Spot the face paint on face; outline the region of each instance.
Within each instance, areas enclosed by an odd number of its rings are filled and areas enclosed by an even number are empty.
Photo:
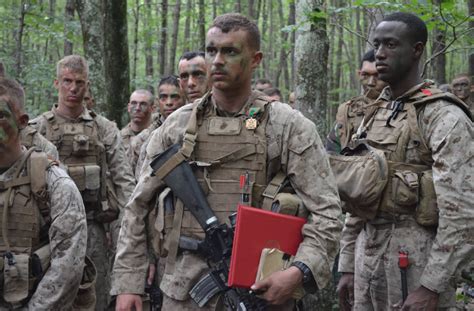
[[[193,102],[197,99],[202,97],[207,91],[208,87],[208,81],[206,64],[204,57],[198,56],[189,60],[183,59],[179,62],[178,68],[180,79],[180,86],[183,91],[189,102]]]
[[[184,98],[179,88],[174,85],[168,84],[164,84],[159,87],[159,95],[158,99],[160,112],[163,117],[166,118],[173,112],[185,104]]]
[[[17,123],[15,114],[10,107],[6,101],[0,99],[0,145],[9,145],[18,137],[20,129]]]
[[[243,30],[231,31],[225,33],[217,27],[213,27],[208,31],[206,39],[206,61],[208,65],[210,74],[210,80],[214,88],[223,90],[230,89],[241,89],[243,86],[250,85],[253,71],[257,67],[261,60],[261,53],[253,50],[248,43],[247,33]]]
[[[455,95],[462,100],[467,100],[470,96],[470,94],[471,84],[468,77],[459,77],[461,78],[454,79],[452,82],[452,91],[454,95]]]

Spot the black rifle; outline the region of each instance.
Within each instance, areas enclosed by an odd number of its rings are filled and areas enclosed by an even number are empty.
[[[217,218],[207,202],[206,197],[196,178],[190,165],[187,161],[183,161],[163,177],[163,181],[183,203],[196,219],[205,232],[205,239],[201,241],[183,237],[180,240],[180,246],[186,249],[195,251],[205,257],[211,271],[204,277],[191,289],[190,294],[193,300],[202,308],[215,294],[223,294],[227,306],[234,310],[264,310],[266,303],[247,290],[232,288],[227,285],[230,259],[232,250],[233,236],[233,230],[225,224],[220,224]],[[154,159],[150,164],[153,170],[152,175],[180,150],[180,146],[176,143]]]

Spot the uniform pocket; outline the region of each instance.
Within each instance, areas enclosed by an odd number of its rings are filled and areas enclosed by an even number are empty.
[[[418,197],[419,185],[418,176],[415,172],[407,171],[396,170],[392,178],[392,199],[395,204],[403,206],[415,206],[418,201]]]

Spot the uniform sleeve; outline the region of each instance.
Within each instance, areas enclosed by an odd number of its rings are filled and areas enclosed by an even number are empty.
[[[289,124],[282,129],[284,134],[281,151],[282,166],[286,171],[291,183],[297,194],[303,201],[304,205],[310,213],[307,223],[302,227],[303,241],[300,245],[295,260],[300,261],[307,265],[311,270],[319,288],[324,288],[330,280],[334,260],[339,248],[339,241],[342,224],[340,220],[341,214],[340,202],[334,177],[330,168],[325,149],[313,123],[298,113],[292,112],[292,116],[289,120]]]
[[[152,156],[147,153],[144,165],[137,186],[134,191],[129,202],[125,207],[117,247],[117,252],[113,269],[111,295],[116,295],[125,293],[136,294],[143,294],[144,290],[146,274],[148,266],[148,251],[146,225],[145,221],[148,213],[153,204],[150,204],[160,190],[161,182],[157,176],[151,176],[152,170],[150,164]],[[165,146],[160,135],[162,128],[159,128],[157,131],[153,132],[152,141],[153,156],[165,150]]]
[[[55,160],[59,160],[59,155],[56,146],[45,138],[44,136],[37,132],[34,138],[34,144],[47,154],[50,159]]]
[[[441,101],[426,107],[424,112],[420,114],[419,121],[422,133],[426,140],[427,145],[431,149],[434,162],[432,167],[434,184],[439,212],[439,223],[436,236],[429,257],[428,262],[422,275],[420,282],[426,288],[439,293],[444,291],[450,286],[455,285],[455,276],[463,265],[472,260],[474,253],[474,172],[473,168],[474,146],[474,134],[472,122],[459,107]]]
[[[38,286],[28,305],[29,310],[62,310],[71,308],[73,302],[79,287],[82,276],[87,244],[87,230],[85,210],[80,193],[72,180],[65,173],[56,167],[52,167],[48,174],[48,189],[50,197],[52,223],[49,229],[49,234],[51,257],[50,266]]]
[[[106,157],[108,168],[120,206],[125,206],[130,198],[133,190],[135,187],[135,181],[130,164],[126,155],[126,152],[122,142],[119,130],[111,121],[105,129],[105,134],[102,140],[104,143],[106,151]]]
[[[354,273],[355,261],[355,246],[357,238],[359,234],[363,228],[364,224],[364,220],[356,216],[351,215],[347,212],[341,239],[340,244],[340,250],[338,266],[338,272],[345,273]]]

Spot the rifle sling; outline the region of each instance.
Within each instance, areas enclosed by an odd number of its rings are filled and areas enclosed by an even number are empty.
[[[173,227],[169,235],[168,244],[168,254],[166,259],[166,263],[165,274],[173,274],[174,272],[177,254],[178,252],[179,241],[184,210],[184,206],[181,200],[177,200],[175,208],[175,212],[173,220]]]

